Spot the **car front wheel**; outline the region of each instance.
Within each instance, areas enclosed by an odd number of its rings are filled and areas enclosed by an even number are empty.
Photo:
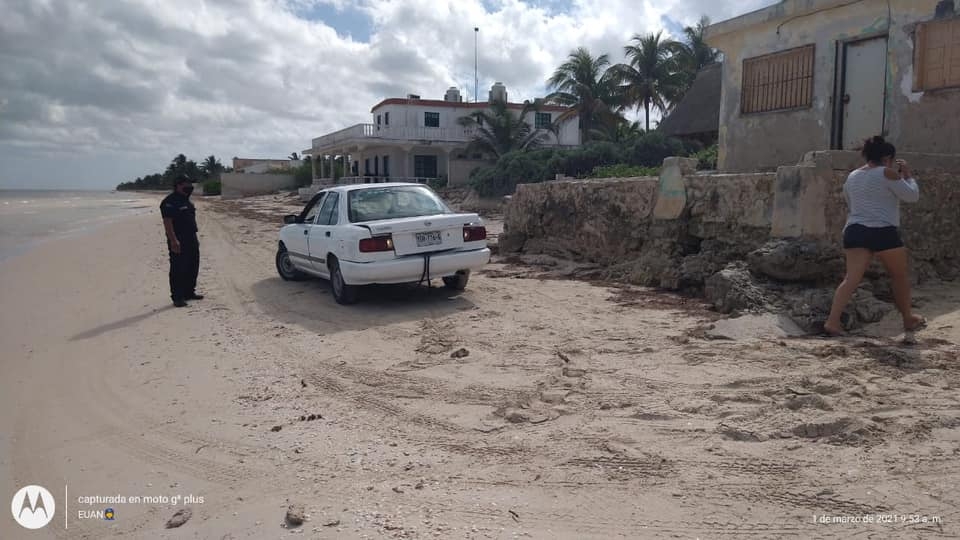
[[[447,276],[442,278],[446,288],[453,290],[461,291],[465,290],[467,284],[469,279],[469,271],[460,271],[453,276]]]
[[[292,262],[288,251],[281,245],[278,249],[276,256],[276,266],[278,273],[282,279],[289,281],[294,280],[300,280],[306,277],[304,273],[296,269]]]
[[[346,284],[344,280],[337,259],[332,259],[329,264],[330,266],[330,282],[333,295],[336,302],[342,305],[347,305],[355,303],[357,299],[358,287]]]

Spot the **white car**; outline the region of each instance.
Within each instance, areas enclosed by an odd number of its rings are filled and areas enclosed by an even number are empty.
[[[471,272],[484,266],[491,257],[486,242],[486,230],[480,217],[471,213],[454,213],[428,186],[406,183],[383,183],[335,186],[317,193],[299,215],[286,215],[279,236],[276,264],[279,275],[285,280],[295,280],[310,275],[330,280],[333,296],[339,304],[350,304],[357,300],[357,287],[372,284],[418,283],[441,277],[446,287],[458,290],[465,288]]]

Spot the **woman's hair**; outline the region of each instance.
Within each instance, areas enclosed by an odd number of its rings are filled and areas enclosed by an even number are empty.
[[[866,140],[863,145],[862,152],[863,157],[869,162],[881,163],[883,159],[887,157],[894,158],[896,154],[896,150],[893,145],[885,141],[882,136],[875,136]]]

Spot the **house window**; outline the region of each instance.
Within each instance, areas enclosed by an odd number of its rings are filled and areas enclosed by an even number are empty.
[[[376,117],[376,122],[377,126],[380,126],[381,124],[381,115],[378,114]]]
[[[743,65],[743,77],[741,97],[741,110],[743,114],[792,109],[811,106],[813,97],[814,57],[815,45],[806,46],[744,60]]]
[[[389,162],[389,157],[390,156],[386,155],[382,157],[383,169],[383,174],[386,178],[390,176],[389,168],[390,160]]]
[[[383,116],[384,116],[384,123],[385,125],[389,125],[389,123],[390,117],[389,112],[385,112]]]
[[[379,156],[375,156],[374,161],[374,176],[378,176],[379,174]]]
[[[369,158],[365,158],[364,163],[364,176],[369,175],[371,174],[370,169],[370,160]]]
[[[440,127],[440,112],[425,112],[424,121],[424,127]]]
[[[960,87],[960,19],[925,22],[917,26],[916,41],[914,49],[915,76],[914,90],[933,90],[954,87]]]
[[[414,175],[418,178],[437,178],[437,156],[429,155],[414,155]]]
[[[552,122],[551,113],[546,113],[536,112],[535,115],[535,129],[548,129]]]

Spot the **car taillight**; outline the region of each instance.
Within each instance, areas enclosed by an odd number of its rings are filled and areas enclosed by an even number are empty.
[[[363,239],[359,240],[359,251],[364,253],[377,252],[392,251],[394,248],[393,240],[391,235],[387,235]]]
[[[464,242],[470,242],[486,240],[487,236],[486,230],[484,226],[465,226],[463,229],[463,236]]]

